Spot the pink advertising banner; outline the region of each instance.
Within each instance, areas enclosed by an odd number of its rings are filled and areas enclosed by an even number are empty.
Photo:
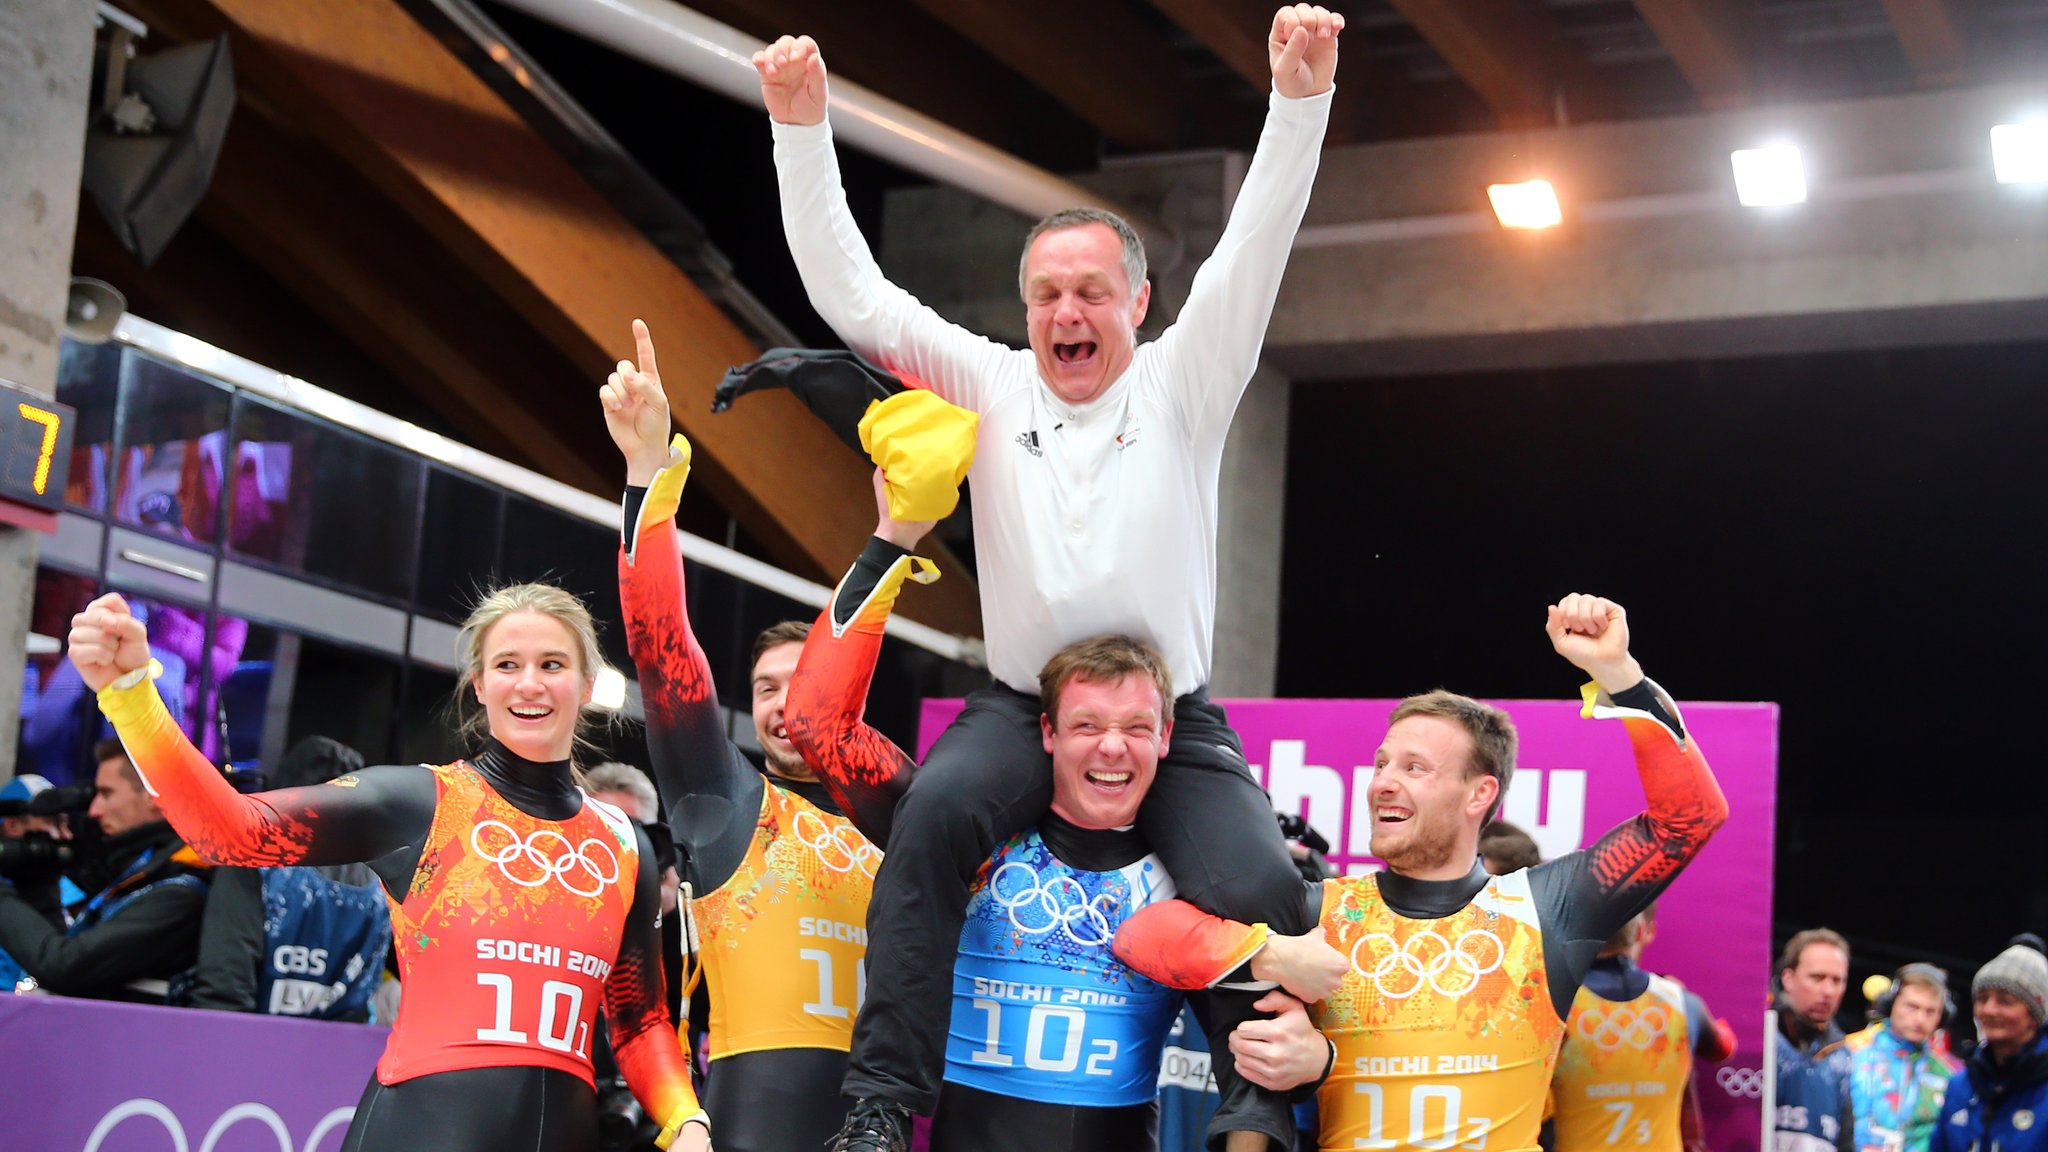
[[[1645,966],[1678,978],[1735,1026],[1740,1042],[1737,1054],[1724,1064],[1700,1069],[1697,1080],[1710,1146],[1718,1152],[1757,1152],[1761,1124],[1762,1008],[1769,977],[1778,708],[1771,704],[1682,703],[1683,720],[1710,762],[1732,809],[1730,820],[1660,900],[1657,939],[1644,956]],[[1300,814],[1331,843],[1330,861],[1341,873],[1358,874],[1380,867],[1369,853],[1370,828],[1365,787],[1393,700],[1240,700],[1224,701],[1248,760],[1279,811]],[[1644,801],[1628,739],[1620,723],[1581,720],[1576,701],[1494,701],[1512,713],[1520,734],[1519,764],[1502,815],[1533,833],[1546,860],[1580,848],[1643,809]],[[959,700],[929,700],[922,707],[919,756],[959,711]]]

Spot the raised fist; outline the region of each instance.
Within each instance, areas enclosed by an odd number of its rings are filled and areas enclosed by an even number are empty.
[[[1300,98],[1321,94],[1331,88],[1338,57],[1338,39],[1345,23],[1343,16],[1320,6],[1303,3],[1283,7],[1276,12],[1269,40],[1269,57],[1276,90],[1284,97]]]
[[[824,121],[828,99],[826,70],[817,43],[809,36],[783,36],[753,55],[753,63],[761,78],[764,104],[772,119],[787,124],[814,125]]]
[[[150,659],[145,625],[131,611],[125,600],[119,594],[109,593],[97,598],[73,618],[68,640],[69,656],[86,686],[96,693],[115,680],[147,665]]]
[[[632,321],[638,364],[621,359],[599,392],[609,433],[626,459],[629,485],[644,486],[668,463],[671,425],[669,403],[662,387],[649,330],[642,320]]]
[[[1629,630],[1625,610],[1613,601],[1587,594],[1573,593],[1548,609],[1546,630],[1556,651],[1611,693],[1633,687],[1643,679],[1641,669],[1629,652]]]

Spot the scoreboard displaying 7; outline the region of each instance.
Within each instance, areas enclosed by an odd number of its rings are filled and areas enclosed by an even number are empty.
[[[62,510],[76,414],[73,408],[0,378],[0,500],[28,513],[27,524],[47,530],[55,529],[55,513]],[[1,519],[23,524],[24,517],[0,515]]]

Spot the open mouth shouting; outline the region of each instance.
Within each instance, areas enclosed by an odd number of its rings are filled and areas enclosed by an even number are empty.
[[[1064,343],[1054,342],[1053,347],[1055,358],[1063,367],[1085,367],[1091,365],[1098,354],[1099,348],[1098,343],[1091,341]]]
[[[1381,805],[1373,808],[1373,820],[1379,824],[1395,824],[1404,823],[1413,817],[1413,810],[1392,806]]]

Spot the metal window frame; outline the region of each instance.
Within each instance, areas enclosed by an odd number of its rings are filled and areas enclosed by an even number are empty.
[[[141,317],[129,313],[115,326],[113,339],[279,404],[430,460],[450,470],[519,495],[613,532],[619,529],[620,505],[504,460]],[[829,601],[831,589],[693,534],[678,531],[684,558],[812,608],[823,608]],[[985,653],[980,639],[958,636],[897,616],[888,620],[887,634],[947,659],[973,667],[986,667]]]

